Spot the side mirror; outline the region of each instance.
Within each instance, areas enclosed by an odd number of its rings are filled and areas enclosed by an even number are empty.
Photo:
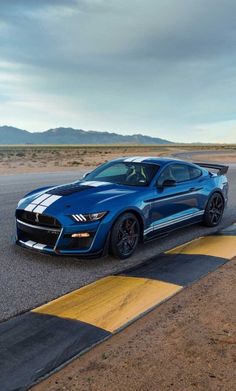
[[[90,173],[91,172],[87,172],[83,174],[82,179],[85,179]]]
[[[171,179],[167,179],[163,181],[163,183],[158,185],[158,186],[163,188],[166,187],[172,187],[176,185],[176,181]]]

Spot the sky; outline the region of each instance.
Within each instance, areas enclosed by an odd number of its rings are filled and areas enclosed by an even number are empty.
[[[92,130],[114,131],[123,134],[140,133],[179,142],[236,142],[236,0],[52,0],[0,0],[0,125],[10,125],[32,131],[40,131],[61,126]]]

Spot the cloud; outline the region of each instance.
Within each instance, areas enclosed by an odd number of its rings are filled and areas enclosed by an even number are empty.
[[[18,118],[25,119],[25,128],[36,129],[37,117],[41,122],[44,111],[43,125],[53,127],[56,121],[49,112],[48,107],[53,108],[54,117],[58,115],[60,121],[77,127],[100,128],[132,132],[136,129],[150,134],[173,138],[177,141],[184,140],[187,129],[195,129],[195,133],[190,133],[189,139],[198,137],[198,124],[213,123],[232,120],[235,110],[235,102],[236,72],[234,66],[236,58],[235,44],[236,40],[236,28],[235,23],[236,5],[235,1],[207,0],[169,0],[163,1],[149,0],[145,2],[138,0],[41,0],[1,0],[0,15],[0,41],[1,119],[10,123],[11,118],[7,119],[11,108],[17,111]],[[25,115],[19,116],[19,102],[25,102],[20,108]],[[218,139],[219,128],[215,127],[215,139]],[[14,117],[17,125],[17,116]]]

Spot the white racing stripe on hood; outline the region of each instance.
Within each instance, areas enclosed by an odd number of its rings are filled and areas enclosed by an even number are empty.
[[[24,209],[25,211],[34,212],[42,214],[47,208],[59,199],[61,198],[61,196],[46,194],[46,193],[41,196],[37,198],[33,201]]]
[[[36,213],[42,214],[47,208],[47,207],[40,205],[38,205],[34,210],[35,214]]]
[[[50,197],[46,199],[42,202],[41,201],[40,205],[48,207],[49,206],[59,199],[61,198],[61,196],[55,195],[51,195]]]
[[[40,205],[39,204],[43,201],[51,196],[49,195],[51,194],[46,194],[46,193],[42,195],[37,198],[33,201],[32,200],[32,204]]]
[[[30,204],[23,210],[31,212],[32,210],[33,212],[33,209],[37,206],[34,204]]]

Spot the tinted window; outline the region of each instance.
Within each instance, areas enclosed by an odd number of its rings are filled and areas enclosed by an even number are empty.
[[[160,176],[159,181],[161,183],[162,183],[166,180],[175,180],[176,182],[180,182],[185,181],[190,179],[190,175],[189,170],[187,165],[175,163],[176,164],[172,164],[167,167]]]
[[[160,176],[159,181],[161,184],[166,180],[175,180],[177,183],[197,178],[202,174],[201,170],[196,167],[191,166],[186,164],[175,163],[170,165],[164,170]]]
[[[98,179],[103,178],[104,176],[108,177],[112,177],[122,175],[126,175],[128,172],[129,168],[128,166],[123,164],[124,163],[118,163],[116,164],[115,164],[106,168],[97,174],[96,177]]]
[[[195,179],[201,176],[202,175],[202,171],[199,168],[190,166],[189,165],[190,179]]]
[[[154,177],[158,170],[160,166],[153,164],[144,163],[124,162],[112,162],[101,166],[86,176],[85,181],[101,181],[127,185],[134,186],[148,186]]]

